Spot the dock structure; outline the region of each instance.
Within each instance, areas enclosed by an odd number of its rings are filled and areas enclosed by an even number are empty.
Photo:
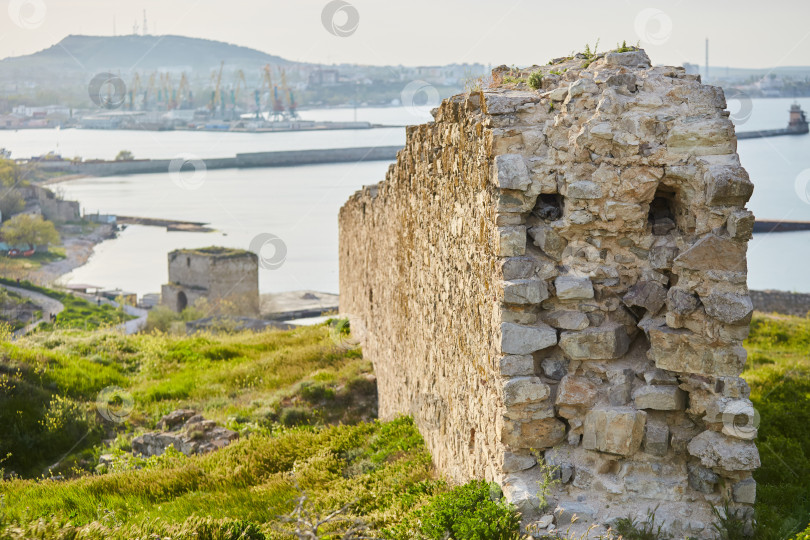
[[[789,119],[789,123],[787,127],[782,129],[762,130],[739,132],[736,135],[738,139],[743,139],[760,138],[787,135],[800,135],[810,133],[810,126],[806,118],[806,113],[801,109],[800,105],[794,103],[789,110],[790,115]]]

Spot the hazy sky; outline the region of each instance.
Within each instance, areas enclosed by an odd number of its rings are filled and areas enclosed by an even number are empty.
[[[214,39],[251,47],[292,60],[322,63],[432,65],[460,62],[519,65],[544,64],[549,58],[566,55],[600,38],[600,49],[612,47],[619,41],[640,42],[655,63],[679,65],[686,61],[703,64],[705,37],[711,40],[710,64],[717,66],[764,67],[810,64],[810,0],[686,0],[662,2],[631,0],[540,1],[536,0],[336,0],[338,4],[322,0],[4,0],[8,9],[0,17],[0,57],[27,54],[49,47],[70,34],[112,35],[114,19],[118,34],[132,33],[134,21],[141,25],[143,8],[147,10],[150,33],[173,34]]]

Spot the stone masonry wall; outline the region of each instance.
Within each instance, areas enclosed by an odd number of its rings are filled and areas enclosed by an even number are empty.
[[[523,84],[500,85],[447,99],[434,114],[435,122],[408,129],[406,146],[382,183],[356,193],[340,211],[341,312],[351,315],[353,331],[362,332],[364,354],[375,363],[383,417],[412,413],[440,470],[456,482],[478,477],[498,481],[529,522],[541,517],[538,492],[543,470],[537,458],[554,467],[560,481],[549,498],[555,528],[576,532],[594,525],[595,536],[618,517],[643,516],[658,506],[657,521],[674,534],[711,538],[712,508],[728,502],[743,519],[751,519],[756,487],[750,472],[759,466],[754,413],[747,384],[739,376],[747,359],[743,346],[753,308],[746,285],[746,248],[755,218],[743,207],[754,189],[736,154],[736,139],[721,89],[705,85],[679,68],[652,67],[644,51],[612,52],[588,62],[583,57],[565,58],[543,67],[542,87],[535,91]]]

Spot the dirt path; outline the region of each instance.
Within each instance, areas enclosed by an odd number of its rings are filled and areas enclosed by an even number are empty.
[[[50,321],[51,315],[55,315],[64,310],[64,305],[60,302],[43,294],[25,289],[6,285],[0,285],[7,290],[25,298],[38,305],[42,310],[42,318],[14,332],[15,336],[21,336],[26,334],[35,328],[41,323]]]

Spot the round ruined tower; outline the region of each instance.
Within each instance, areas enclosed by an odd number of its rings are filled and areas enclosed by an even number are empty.
[[[751,520],[756,489],[750,472],[759,466],[754,413],[742,372],[747,357],[743,346],[753,308],[747,290],[746,250],[755,218],[744,207],[754,188],[740,162],[722,90],[679,68],[652,66],[643,50],[628,50],[587,58],[567,58],[517,74],[512,84],[503,84],[496,70],[494,84],[448,99],[434,113],[435,122],[408,129],[407,144],[381,184],[357,192],[340,211],[341,308],[364,333],[364,355],[375,363],[382,417],[412,413],[441,472],[458,482],[479,476],[499,482],[529,523],[551,514],[557,530],[598,534],[620,517],[644,518],[657,506],[656,523],[671,533],[703,538],[712,537],[713,508],[731,507],[743,520]],[[540,509],[543,475],[550,468],[559,480],[548,493],[548,507]],[[532,89],[519,80],[533,72],[543,73],[539,88]]]

